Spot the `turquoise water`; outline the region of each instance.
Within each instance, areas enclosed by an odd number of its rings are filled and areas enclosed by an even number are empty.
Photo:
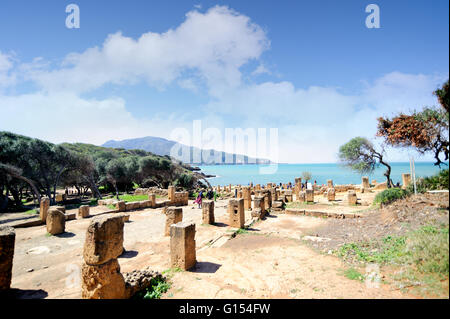
[[[199,166],[204,173],[218,176],[207,180],[214,186],[219,185],[237,184],[248,185],[251,181],[254,184],[267,184],[268,182],[281,183],[294,182],[294,178],[301,177],[303,171],[309,171],[312,175],[312,183],[315,179],[318,184],[326,184],[327,179],[332,179],[335,184],[360,184],[362,175],[354,172],[336,163],[328,164],[278,164],[277,171],[273,174],[260,174],[259,167],[267,167],[267,165],[207,165]],[[415,162],[416,177],[423,177],[433,175],[439,171],[439,167],[434,166],[432,162]],[[401,182],[401,173],[410,173],[410,166],[409,162],[401,163],[390,163],[392,169],[391,173],[391,177],[394,183]],[[382,167],[376,169],[374,173],[368,176],[370,181],[375,179],[378,182],[383,182],[387,180],[383,175],[385,169],[383,165]]]

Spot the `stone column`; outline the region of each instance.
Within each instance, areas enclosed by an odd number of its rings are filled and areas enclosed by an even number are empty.
[[[229,225],[230,227],[243,228],[244,226],[245,221],[244,204],[244,200],[242,199],[230,199],[228,203],[227,211],[229,216]]]
[[[306,202],[314,202],[314,190],[310,189],[307,189],[306,192]]]
[[[251,210],[251,200],[252,202],[251,196],[251,192],[249,187],[243,187],[243,191],[244,205],[244,210]]]
[[[362,187],[366,189],[370,189],[369,178],[367,176],[363,176],[365,177],[362,177]]]
[[[85,218],[89,217],[90,213],[90,207],[87,205],[83,205],[79,207],[78,213],[78,217]]]
[[[327,179],[327,185],[328,189],[333,188],[333,182],[330,178],[328,181]]]
[[[15,231],[13,227],[7,226],[0,226],[0,291],[6,290],[10,289],[12,274],[13,261],[15,242]]]
[[[65,223],[66,219],[65,214],[59,209],[54,207],[50,207],[47,213],[46,224],[47,232],[50,234],[55,235],[60,234],[65,232]]]
[[[275,188],[270,188],[269,190],[271,195],[271,199],[272,203],[275,201],[279,200],[278,199],[277,193]]]
[[[299,194],[298,201],[302,202],[306,202],[306,191],[300,191]]]
[[[150,207],[154,208],[156,205],[156,195],[154,193],[150,193],[148,196],[148,200],[149,199],[151,203],[150,202]]]
[[[357,196],[354,190],[349,190],[347,196],[348,204],[351,205],[356,205],[357,203]]]
[[[173,186],[169,186],[168,189],[168,200],[170,201],[174,201],[175,199],[175,187]]]
[[[335,199],[335,188],[328,188],[327,193],[327,197],[328,201],[334,201]]]
[[[286,201],[291,202],[293,201],[293,196],[292,191],[291,189],[287,189],[284,193],[286,198]]]
[[[123,216],[103,215],[94,218],[88,227],[83,252],[82,277],[82,298],[87,299],[122,299],[126,297],[125,279],[120,272],[120,267],[117,258],[123,251],[123,227],[124,225]]]
[[[214,215],[214,201],[212,200],[206,200],[202,202],[202,223],[205,224],[214,224],[215,220]]]
[[[411,175],[408,173],[403,173],[402,176],[402,188],[406,189],[405,188],[411,183]]]
[[[165,235],[165,236],[169,236],[170,234],[170,226],[177,223],[182,221],[183,217],[183,215],[182,208],[172,207],[167,207],[166,211],[165,212],[166,216]]]
[[[124,201],[118,201],[116,204],[116,208],[119,212],[123,212],[126,211],[126,202]]]
[[[253,203],[254,205],[252,212],[252,217],[262,218],[264,217],[266,212],[265,209],[265,197],[261,196],[255,196],[254,199]]]
[[[40,207],[40,219],[45,222],[47,217],[47,213],[50,205],[50,199],[47,197],[43,197],[41,198]]]
[[[195,266],[196,262],[196,255],[195,232],[195,223],[179,222],[170,226],[170,260],[171,268],[179,268],[185,270],[187,270]]]

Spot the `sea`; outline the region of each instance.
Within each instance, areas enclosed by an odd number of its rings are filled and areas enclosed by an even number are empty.
[[[359,174],[337,163],[324,163],[320,164],[289,164],[261,165],[252,164],[248,165],[201,165],[199,167],[203,173],[217,176],[207,179],[212,186],[223,185],[249,185],[251,181],[254,184],[266,184],[270,182],[278,184],[291,182],[294,183],[296,177],[302,177],[302,172],[310,172],[312,176],[312,184],[315,180],[319,185],[326,184],[328,179],[332,179],[334,184],[361,184],[361,180],[362,176],[369,176],[369,181],[385,182],[387,178],[383,175],[386,170],[384,166],[380,166],[371,174]],[[415,174],[416,178],[430,176],[439,172],[440,168],[431,162],[415,162]],[[410,173],[410,162],[394,162],[389,165],[391,165],[391,178],[395,184],[398,182],[402,184],[401,173]],[[444,164],[441,168],[448,168]]]

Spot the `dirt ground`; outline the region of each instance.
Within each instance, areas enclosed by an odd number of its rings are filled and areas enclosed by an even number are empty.
[[[196,222],[197,266],[191,270],[171,273],[172,287],[162,298],[411,298],[397,290],[383,284],[378,288],[370,288],[363,282],[346,278],[343,274],[346,265],[336,257],[316,250],[305,243],[305,236],[321,234],[318,230],[348,222],[355,222],[367,218],[340,220],[272,213],[263,220],[256,222],[245,232],[231,238],[232,230],[229,226],[226,211],[226,200],[217,200],[215,207],[216,225],[201,225],[202,212],[190,200],[190,205],[183,208],[183,220]],[[13,268],[12,287],[16,289],[18,298],[81,298],[80,277],[83,243],[90,218],[73,220],[66,223],[66,233],[56,236],[47,236],[45,226],[16,229],[16,242]],[[130,221],[124,226],[124,246],[126,250],[119,258],[122,273],[151,266],[153,270],[162,272],[170,268],[169,259],[169,237],[163,237],[165,218],[160,209],[147,209],[130,212]],[[347,207],[343,203],[328,207],[333,210],[340,206],[342,210],[367,210],[369,206],[357,207]],[[375,194],[359,194],[369,201]],[[246,220],[251,221],[251,213],[246,211]]]

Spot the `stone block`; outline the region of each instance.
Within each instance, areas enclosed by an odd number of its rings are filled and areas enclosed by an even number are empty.
[[[169,236],[170,234],[170,226],[177,223],[182,221],[183,217],[183,213],[182,208],[172,207],[167,207],[165,211],[166,218],[165,231],[165,236]]]
[[[245,222],[244,203],[244,199],[232,199],[228,201],[228,203],[227,212],[229,216],[229,226],[232,227],[241,228],[243,227]]]
[[[311,189],[307,189],[305,192],[306,202],[314,202],[314,190]]]
[[[54,235],[60,234],[65,232],[65,225],[66,217],[64,213],[59,209],[54,207],[50,207],[47,213],[46,224],[46,228],[48,233]]]
[[[78,217],[82,218],[86,218],[90,216],[90,207],[87,205],[83,205],[79,207],[78,212]]]
[[[47,197],[43,197],[41,198],[40,207],[40,219],[45,222],[47,217],[47,213],[50,205],[50,199]]]
[[[214,201],[210,200],[204,200],[202,203],[202,223],[205,224],[214,224],[215,220],[214,215]]]
[[[81,271],[82,281],[82,299],[122,299],[126,297],[125,281],[123,276],[120,271],[120,266],[116,258],[100,265],[91,265],[83,262]]]
[[[96,217],[93,219],[87,229],[83,252],[83,256],[86,263],[92,265],[96,265],[105,263],[121,255],[123,251],[123,235],[124,219],[121,214],[105,215]]]
[[[185,270],[187,270],[195,266],[196,262],[196,254],[195,231],[195,223],[179,222],[170,226],[170,263],[172,268],[179,268]]]

